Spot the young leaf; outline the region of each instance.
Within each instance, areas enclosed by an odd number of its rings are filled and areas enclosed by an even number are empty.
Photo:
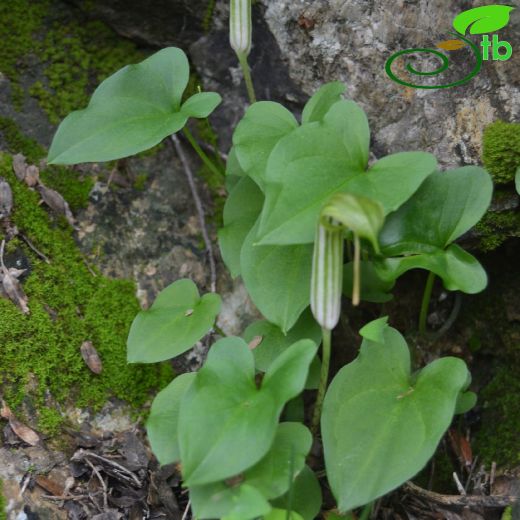
[[[161,465],[169,464],[180,460],[178,441],[178,419],[181,399],[195,378],[196,373],[186,373],[178,376],[165,388],[157,394],[152,404],[149,417],[146,424],[147,434],[153,452]]]
[[[255,465],[271,448],[277,429],[277,423],[285,402],[291,399],[303,390],[310,364],[317,351],[316,345],[308,340],[301,341],[287,349],[269,369],[260,388],[256,386],[253,356],[247,344],[241,338],[224,338],[216,343],[211,349],[204,367],[199,372],[181,402],[179,421],[179,443],[185,483],[190,487],[217,482],[237,475]]]
[[[251,105],[238,125],[233,135],[234,150],[242,168],[259,186],[263,191],[265,180],[265,170],[270,153],[280,139],[298,127],[297,121],[291,113],[280,104],[268,101],[261,101]]]
[[[386,324],[386,319],[378,319],[360,331],[365,336],[357,359],[340,370],[330,385],[325,398],[321,424],[328,479],[341,511],[347,511],[368,503],[398,486],[421,470],[432,455],[453,417],[459,393],[467,385],[468,371],[463,361],[456,358],[444,358],[431,363],[412,378],[409,351],[403,336]]]
[[[179,355],[189,349],[211,329],[220,310],[221,302],[220,296],[214,293],[210,293],[200,297],[196,286],[190,279],[183,279],[175,282],[160,292],[151,308],[140,312],[133,321],[127,341],[127,358],[129,363],[149,363],[163,361]]]
[[[515,8],[504,5],[488,5],[466,10],[456,16],[453,22],[453,26],[460,34],[465,35],[468,29],[470,34],[482,34],[494,32],[506,26],[509,22],[510,12]]]
[[[305,520],[315,520],[318,516],[321,510],[322,500],[322,494],[319,482],[313,471],[306,465],[296,478],[289,492],[271,502],[273,506],[281,508],[289,508],[300,515]]]
[[[493,189],[491,178],[485,170],[474,166],[469,166],[445,172],[437,172],[427,178],[416,193],[397,211],[388,217],[380,236],[380,243],[385,256],[415,253],[433,252],[446,247],[477,223],[486,211],[490,203]]]
[[[443,280],[445,288],[451,291],[459,290],[468,294],[474,294],[482,291],[487,286],[487,274],[479,262],[470,254],[455,244],[451,244],[447,249],[421,254],[385,259],[374,264],[377,276],[391,284],[403,274],[409,270],[418,268],[433,272]]]
[[[260,213],[262,206],[264,197],[261,191],[253,180],[248,177],[242,177],[230,192],[225,204],[223,214],[223,219],[224,227],[218,231],[219,245],[223,259],[230,272],[232,277],[238,276],[241,272],[240,263],[240,254],[244,240],[254,225]]]
[[[245,240],[241,252],[241,273],[248,292],[254,303],[266,318],[280,327],[284,333],[291,329],[305,308],[309,305],[312,262],[312,245],[276,246],[255,245],[258,226],[258,221],[251,230]]]
[[[322,120],[329,110],[337,101],[341,100],[342,95],[346,89],[345,85],[340,80],[322,85],[319,89],[308,101],[303,109],[302,118],[302,124],[318,121]]]
[[[296,323],[285,335],[277,325],[265,320],[255,322],[247,327],[244,333],[244,338],[248,343],[256,337],[260,337],[261,341],[253,350],[256,371],[266,372],[274,360],[295,342],[301,339],[309,339],[318,344],[321,342],[321,329],[313,318],[310,310],[305,310]]]
[[[184,102],[181,108],[181,112],[187,117],[200,118],[207,118],[216,108],[221,102],[221,98],[219,94],[211,92],[201,92],[193,95]]]
[[[139,64],[126,66],[102,82],[94,93],[86,109],[70,113],[61,123],[55,135],[49,151],[48,162],[55,164],[72,164],[84,162],[107,161],[132,155],[152,147],[167,136],[180,130],[185,124],[190,115],[205,114],[221,100],[218,94],[208,94],[196,95],[193,101],[188,100],[185,104],[185,111],[181,110],[181,99],[189,78],[189,66],[186,56],[182,50],[172,47],[160,50]]]

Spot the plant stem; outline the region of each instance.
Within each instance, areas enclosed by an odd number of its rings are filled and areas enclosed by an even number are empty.
[[[331,330],[322,328],[322,358],[319,387],[312,418],[311,429],[314,436],[317,433],[320,421],[323,402],[327,386],[328,381],[331,346]]]
[[[223,337],[227,337],[227,334],[215,323],[213,326],[213,328],[215,332]]]
[[[352,304],[355,306],[359,305],[360,301],[360,248],[360,240],[357,234],[354,234],[354,253],[353,276],[353,283]]]
[[[428,311],[429,309],[432,291],[436,275],[432,272],[429,273],[424,290],[421,306],[419,321],[419,333],[422,337],[426,332],[426,326]]]
[[[242,54],[238,54],[239,61],[243,74],[244,79],[245,81],[249,99],[251,104],[256,102],[256,98],[253,84],[249,64],[248,66],[247,56]]]
[[[210,171],[216,175],[221,179],[223,179],[223,172],[219,169],[202,149],[188,128],[184,126],[183,132],[192,147],[206,166],[210,169]]]
[[[359,517],[359,520],[368,520],[372,512],[373,504],[373,502],[369,503],[370,504],[365,505]]]

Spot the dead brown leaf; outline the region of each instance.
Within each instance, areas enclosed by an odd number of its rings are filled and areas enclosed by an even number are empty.
[[[102,371],[102,362],[97,351],[94,347],[91,341],[86,341],[81,345],[80,349],[82,357],[86,364],[89,368],[94,374],[100,374]]]
[[[23,441],[28,444],[32,446],[37,446],[40,442],[40,438],[38,434],[33,430],[29,427],[18,421],[7,404],[2,399],[1,403],[0,416],[8,421],[11,428],[16,435]]]
[[[248,345],[250,350],[253,350],[258,347],[261,343],[263,339],[263,336],[259,335],[255,336],[254,336]]]
[[[12,164],[13,170],[16,176],[20,181],[24,181],[28,165],[27,165],[25,156],[19,153],[13,156],[12,160]]]
[[[39,169],[38,167],[34,165],[29,165],[26,170],[24,181],[29,187],[33,187],[40,183],[39,173]]]
[[[11,187],[3,177],[0,177],[0,220],[4,219],[9,217],[12,211],[13,205],[13,197]]]
[[[58,213],[63,214],[71,226],[75,226],[75,221],[69,206],[61,194],[56,191],[41,184],[37,188],[41,196],[43,201],[52,209]]]

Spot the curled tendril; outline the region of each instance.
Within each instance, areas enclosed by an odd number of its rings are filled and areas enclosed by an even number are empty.
[[[453,87],[465,84],[478,74],[481,68],[483,59],[479,47],[469,40],[453,32],[460,40],[469,45],[475,57],[476,61],[475,65],[471,71],[463,78],[457,81],[443,85],[420,85],[405,81],[397,77],[392,70],[392,66],[394,61],[401,56],[414,53],[427,53],[432,54],[441,60],[441,64],[433,71],[424,72],[416,70],[411,64],[406,64],[406,70],[412,74],[422,76],[433,76],[441,73],[448,69],[449,65],[449,60],[447,56],[436,49],[424,48],[406,49],[393,54],[387,61],[385,65],[385,69],[389,77],[394,81],[405,86],[421,89],[432,89]]]

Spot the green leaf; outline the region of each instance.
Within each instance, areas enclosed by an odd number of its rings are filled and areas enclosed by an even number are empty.
[[[455,414],[462,414],[466,413],[472,409],[476,405],[477,401],[477,395],[471,391],[467,391],[459,394],[456,405]]]
[[[386,324],[386,319],[379,319],[363,328],[361,332],[365,337],[358,358],[340,370],[330,385],[325,398],[321,424],[328,479],[341,511],[347,511],[368,503],[397,487],[420,471],[432,455],[453,417],[459,393],[467,385],[468,371],[463,361],[456,358],[443,358],[432,363],[412,377],[409,351],[403,336]]]
[[[268,101],[262,101],[253,104],[248,108],[243,118],[238,125],[233,135],[234,150],[242,168],[259,186],[263,191],[265,180],[265,170],[270,153],[280,139],[298,127],[297,121],[291,113],[280,104]]]
[[[196,108],[206,113],[220,101],[218,94],[210,94],[196,95],[194,101],[188,100],[185,104],[187,110],[181,111],[181,99],[189,78],[189,66],[186,56],[182,50],[171,47],[159,51],[138,64],[126,66],[102,82],[95,91],[86,109],[70,113],[60,125],[55,135],[49,151],[48,162],[55,164],[72,164],[86,162],[108,161],[132,155],[150,148],[154,146],[167,136],[178,131],[185,125],[191,109],[194,114]]]
[[[437,172],[429,176],[409,201],[402,205],[400,209],[388,217],[379,238],[383,253],[387,256],[415,253],[434,252],[447,246],[476,224],[485,213],[491,201],[493,186],[489,173],[473,165],[445,172]]]
[[[439,250],[428,253],[385,259],[374,264],[377,274],[381,279],[392,282],[406,272],[412,269],[423,269],[433,272],[441,278],[446,289],[452,291],[458,290],[470,294],[481,292],[487,286],[487,274],[477,259],[457,245],[452,243],[446,250]]]
[[[518,167],[516,171],[515,178],[515,187],[518,194],[520,195],[520,167]]]
[[[200,118],[207,118],[216,108],[220,104],[222,100],[221,96],[217,93],[209,92],[201,92],[193,95],[184,102],[181,108],[181,112],[187,117]]]
[[[300,423],[282,423],[278,427],[272,446],[267,454],[255,465],[240,475],[234,483],[224,481],[190,488],[190,496],[194,513],[200,519],[232,516],[237,514],[237,509],[243,513],[239,520],[246,518],[254,518],[265,513],[265,500],[278,497],[287,491],[291,483],[304,466],[306,457],[311,447],[312,437],[308,429]],[[262,497],[264,501],[259,501],[258,496]],[[245,493],[241,488],[246,487]],[[252,488],[257,493],[252,493]]]
[[[231,191],[225,203],[223,214],[223,219],[224,227],[218,231],[218,235],[220,248],[223,259],[230,272],[232,277],[238,276],[241,270],[240,265],[240,255],[243,243],[246,237],[255,223],[261,211],[264,197],[257,185],[248,177],[242,177],[237,183]]]
[[[453,22],[453,26],[460,34],[465,35],[468,29],[471,34],[483,34],[497,31],[507,25],[510,17],[510,12],[515,8],[504,5],[488,5],[466,10],[456,16]]]
[[[153,452],[161,465],[169,464],[180,460],[177,432],[180,403],[183,396],[195,378],[195,373],[186,373],[178,376],[165,388],[157,394],[152,404],[149,417],[146,423],[147,434]]]
[[[293,327],[285,335],[278,326],[265,320],[255,322],[248,326],[244,333],[244,339],[249,343],[256,337],[261,337],[261,342],[253,350],[256,370],[266,372],[274,360],[288,348],[292,344],[301,339],[309,339],[318,344],[321,342],[321,330],[319,326],[312,317],[312,313],[307,309],[303,313]]]
[[[233,337],[220,340],[210,350],[207,360],[182,400],[179,418],[179,442],[184,480],[189,487],[217,482],[237,475],[256,464],[271,448],[277,429],[277,423],[285,402],[299,394],[303,389],[311,361],[316,354],[317,346],[308,340],[300,341],[285,351],[273,364],[268,371],[260,388],[256,386],[253,354],[242,339]]]
[[[308,101],[303,109],[302,118],[302,122],[303,124],[316,121],[322,121],[332,105],[341,100],[342,96],[346,89],[345,85],[340,80],[322,85],[319,89]]]
[[[253,520],[265,514],[268,514],[271,509],[269,503],[259,490],[246,483],[234,486],[223,483],[216,483],[203,486],[194,486],[190,488],[190,498],[193,512],[197,519],[201,520],[218,518],[224,520]]]
[[[388,276],[384,278],[379,275],[373,263],[368,261],[360,261],[361,295],[360,293],[361,300],[376,303],[383,303],[391,300],[393,297],[390,292],[395,284],[394,279]],[[343,282],[343,294],[350,298],[353,291],[353,261],[344,265]]]
[[[286,510],[277,509],[273,509],[268,515],[264,516],[264,520],[304,520],[298,513],[294,512],[289,512]]]
[[[368,153],[369,137],[365,114],[353,102],[341,101],[333,106],[322,123],[311,123],[304,125],[279,141],[270,156],[266,172],[267,183],[265,189],[266,199],[261,215],[258,236],[259,243],[277,245],[307,243],[313,242],[316,225],[321,208],[334,193],[348,193],[369,198],[381,204],[387,213],[396,209],[408,199],[419,187],[426,177],[436,169],[436,159],[430,154],[419,152],[399,153],[380,160],[366,172]]]
[[[237,157],[235,148],[233,147],[229,150],[228,158],[226,164],[226,176],[231,176],[242,177],[246,175],[239,162]]]
[[[210,293],[200,297],[196,286],[190,279],[182,279],[175,282],[160,292],[150,309],[139,312],[132,324],[127,341],[127,359],[129,363],[150,363],[162,361],[178,356],[188,350],[211,330],[221,307],[221,300],[218,294]]]
[[[312,245],[276,246],[255,245],[258,226],[258,220],[246,238],[242,247],[240,260],[242,277],[250,297],[261,312],[269,321],[279,326],[284,333],[291,329],[309,303],[310,295],[310,285],[312,265]]]
[[[306,465],[295,480],[290,491],[284,495],[272,501],[272,506],[283,508],[289,508],[299,514],[305,520],[315,520],[318,516],[321,510],[322,500],[322,494],[320,485],[316,476],[312,470]]]
[[[437,161],[432,154],[424,152],[401,152],[384,157],[376,162],[365,175],[360,175],[350,181],[346,188],[349,193],[367,197],[378,202],[383,206],[385,215],[397,209],[411,197],[418,189],[426,178],[437,169]]]
[[[368,240],[373,246],[375,251],[379,253],[378,235],[384,223],[384,210],[380,203],[371,199],[358,195],[353,195],[349,193],[339,193],[332,196],[326,203],[321,212],[321,218],[325,225],[328,218],[334,219],[361,238]]]

